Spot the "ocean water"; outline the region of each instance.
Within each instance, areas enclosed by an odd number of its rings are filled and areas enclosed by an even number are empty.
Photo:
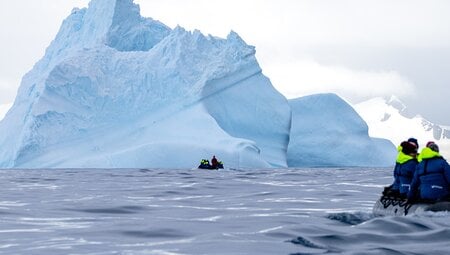
[[[445,212],[399,217],[373,217],[372,208],[383,187],[392,181],[391,169],[355,168],[316,169],[261,169],[211,171],[205,170],[107,169],[13,170],[0,170],[0,254],[159,254],[163,255],[184,254],[339,254],[450,254],[450,214]]]

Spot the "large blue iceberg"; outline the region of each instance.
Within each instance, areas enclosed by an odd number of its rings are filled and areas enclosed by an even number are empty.
[[[292,167],[312,167],[323,166],[327,167],[348,166],[387,166],[395,164],[396,152],[395,147],[389,140],[369,137],[367,124],[363,120],[349,104],[336,95],[331,93],[307,96],[295,99],[289,101],[292,108],[292,118],[291,139],[288,148],[288,165]]]
[[[86,9],[74,9],[47,50],[45,55],[23,79],[15,103],[0,125],[0,167],[176,167],[191,167],[196,165],[200,159],[215,154],[229,166],[240,167],[285,167],[290,124],[290,110],[288,102],[272,85],[268,78],[264,76],[256,60],[254,47],[248,45],[233,31],[226,39],[205,36],[198,31],[189,32],[180,27],[172,29],[157,21],[139,16],[139,7],[130,0],[93,0]]]
[[[320,139],[324,132],[315,132],[312,116],[291,117],[291,106],[286,98],[277,91],[262,71],[255,57],[255,48],[246,44],[234,31],[225,39],[204,35],[198,31],[189,32],[180,27],[172,29],[156,20],[141,17],[139,7],[130,0],[92,0],[88,8],[74,9],[69,17],[64,21],[58,34],[46,51],[45,55],[23,79],[14,104],[0,124],[0,168],[189,168],[197,166],[200,160],[215,155],[229,168],[305,166],[315,163],[321,165],[388,164],[383,155],[380,161],[375,160],[375,152],[368,158],[361,157],[352,162],[350,157],[338,157],[326,162],[312,154],[299,153],[306,141]],[[352,143],[357,150],[373,142],[359,126],[342,132],[355,132],[345,144]],[[327,119],[328,127],[323,127],[331,130],[340,119]],[[342,147],[332,147],[333,141],[322,149],[338,150]],[[329,112],[341,110],[332,106]],[[327,136],[326,140],[343,137]],[[394,150],[392,144],[386,144],[389,148]],[[299,132],[307,127],[308,132]],[[293,102],[294,109],[299,109]]]

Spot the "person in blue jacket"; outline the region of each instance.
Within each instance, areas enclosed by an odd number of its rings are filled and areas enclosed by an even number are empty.
[[[396,160],[396,164],[394,170],[394,181],[390,188],[389,194],[395,196],[406,198],[407,195],[410,189],[410,185],[413,178],[416,167],[418,163],[416,158],[417,152],[417,147],[416,143],[405,141],[400,144],[398,148],[399,153]]]
[[[439,154],[439,146],[433,142],[428,142],[426,147],[421,152],[419,159],[420,162],[417,167],[411,184],[411,188],[408,194],[408,200],[412,202],[416,201],[419,199],[428,202],[434,202],[442,200],[448,200],[450,195],[450,167],[446,160]]]

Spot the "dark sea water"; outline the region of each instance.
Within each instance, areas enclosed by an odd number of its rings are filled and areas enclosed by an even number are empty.
[[[163,255],[186,254],[379,254],[450,254],[450,214],[445,212],[399,217],[373,217],[372,208],[383,187],[391,182],[391,169],[354,169],[266,169],[210,171],[202,170],[93,169],[73,170],[0,170],[0,254],[152,254]]]

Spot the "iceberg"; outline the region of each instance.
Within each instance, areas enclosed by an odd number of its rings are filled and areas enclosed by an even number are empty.
[[[11,104],[0,104],[0,121],[2,120],[8,111],[11,107]]]
[[[47,49],[43,58],[23,77],[16,99],[9,112],[0,123],[0,168],[190,168],[198,165],[200,159],[215,155],[229,167],[287,167],[286,153],[289,139],[291,116],[289,102],[272,85],[269,79],[263,75],[255,56],[255,48],[248,45],[233,31],[224,39],[204,35],[199,31],[188,32],[180,26],[172,29],[156,20],[141,17],[139,7],[130,0],[92,0],[87,8],[73,10],[69,17],[65,19],[56,37]]]
[[[351,106],[338,96],[330,93],[331,94],[317,94],[289,100],[292,110],[292,123],[290,139],[287,155],[288,165],[291,167],[313,167],[322,166],[327,167],[350,166],[382,167],[391,166],[395,163],[396,153],[396,148],[389,140],[369,137],[367,124],[365,122]]]

